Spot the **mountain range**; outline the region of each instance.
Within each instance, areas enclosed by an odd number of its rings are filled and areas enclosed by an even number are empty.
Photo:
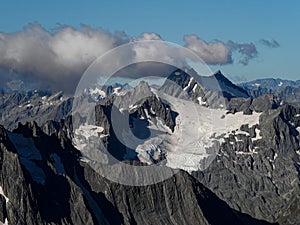
[[[300,83],[276,79],[263,79],[236,85],[228,79],[219,71],[209,77],[199,76],[193,71],[184,71],[179,69],[172,72],[160,87],[151,86],[146,82],[141,82],[134,87],[128,85],[116,84],[111,86],[93,87],[74,97],[63,93],[40,90],[28,90],[20,92],[16,90],[2,89],[0,99],[0,114],[1,118],[0,135],[0,224],[93,224],[213,224],[270,224],[291,225],[300,224],[300,107],[299,103]],[[139,168],[153,166],[157,166],[175,171],[174,175],[159,182],[146,185],[129,185],[124,182],[117,182],[101,175],[101,166],[112,163],[111,159]]]
[[[240,84],[240,86],[244,88],[248,93],[248,94],[254,98],[258,97],[265,94],[271,94],[276,96],[280,98],[284,101],[288,103],[299,103],[300,91],[300,80],[295,81],[279,79],[270,78],[266,78]]]

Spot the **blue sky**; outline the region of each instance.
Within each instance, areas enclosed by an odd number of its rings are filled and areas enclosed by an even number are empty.
[[[28,1],[12,1],[3,1],[0,10],[0,31],[6,33],[20,31],[26,24],[37,22],[47,29],[52,30],[63,24],[79,27],[81,23],[94,27],[99,27],[112,32],[119,30],[125,31],[129,36],[137,36],[144,32],[154,32],[159,34],[164,40],[183,44],[183,36],[189,34],[195,34],[206,41],[220,40],[224,42],[231,40],[241,43],[254,43],[258,52],[258,56],[250,61],[246,66],[236,63],[219,66],[211,66],[212,70],[220,69],[226,74],[236,79],[237,75],[248,80],[265,77],[280,77],[286,79],[300,79],[299,57],[300,47],[299,41],[300,37],[300,1],[255,0],[251,1],[140,1],[133,0],[121,1],[41,1],[34,0]],[[275,40],[281,45],[277,48],[271,48],[261,44],[260,39]]]

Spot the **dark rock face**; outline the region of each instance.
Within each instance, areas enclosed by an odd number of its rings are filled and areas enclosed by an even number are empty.
[[[190,99],[195,100],[199,96],[204,96],[204,88],[196,81],[194,77],[193,77],[187,73],[183,71],[178,69],[169,75],[167,79],[160,89],[160,91],[161,91],[172,96],[181,98],[186,99]]]
[[[147,137],[147,133],[149,132],[148,126],[150,122],[157,119],[161,120],[163,124],[167,126],[172,130],[174,130],[177,113],[171,110],[170,106],[159,98],[153,95],[153,92],[150,96],[135,102],[135,107],[131,109],[127,107],[125,113],[120,111],[120,106],[115,103],[113,105],[112,101],[119,101],[118,98],[112,99],[108,101],[97,104],[95,108],[95,117],[96,125],[104,128],[104,134],[109,135],[102,139],[105,146],[112,155],[119,160],[123,160],[125,155],[128,150],[125,145],[121,143],[117,137],[113,128],[111,119],[112,110],[114,110],[114,123],[118,125],[117,129],[127,129],[127,123],[129,123],[132,129],[132,132],[136,135],[143,135]],[[135,123],[144,124],[138,130],[136,134],[134,131],[134,127],[133,123],[135,120]],[[120,101],[123,105],[124,108],[124,101]],[[130,151],[134,152],[134,148]],[[136,160],[136,157],[132,158]]]
[[[199,76],[194,70],[184,71],[178,69],[168,76],[167,80],[162,87],[161,90],[163,90],[167,93],[177,97],[182,95],[182,90],[184,90],[186,94],[191,95],[204,96],[206,91],[212,91],[222,95],[226,98],[230,99],[232,98],[239,97],[248,98],[249,96],[247,92],[242,88],[234,84],[223,75],[220,70],[211,76]]]
[[[136,117],[140,117],[144,118],[151,117],[156,117],[162,120],[164,124],[168,126],[172,131],[174,131],[175,123],[175,118],[176,120],[177,113],[171,110],[170,106],[165,103],[163,103],[161,99],[160,99],[155,96],[152,96],[148,98],[140,101],[140,102],[136,103],[141,106],[136,110],[133,110],[132,115]]]
[[[172,177],[160,183],[139,187],[126,186],[112,182],[102,177],[92,169],[72,143],[73,127],[72,118],[69,114],[74,99],[64,97],[61,92],[51,96],[51,93],[1,93],[0,104],[0,113],[6,129],[0,125],[0,222],[8,221],[8,224],[148,224],[269,224],[291,225],[300,223],[300,150],[299,146],[300,106],[284,104],[289,95],[293,101],[298,98],[295,92],[297,87],[287,85],[284,90],[276,87],[276,93],[267,89],[247,91],[235,85],[219,72],[210,77],[195,78],[188,73],[179,70],[172,73],[160,90],[173,96],[193,101],[206,107],[227,109],[229,113],[243,112],[245,116],[254,112],[261,112],[259,125],[242,125],[239,132],[233,131],[224,137],[225,142],[221,144],[219,153],[211,165],[204,171],[193,172],[192,176],[186,172],[180,171]],[[111,113],[114,108],[121,126],[124,121],[134,128],[136,123],[144,124],[143,130],[139,129],[135,135],[147,135],[149,123],[159,120],[173,132],[178,114],[169,104],[158,96],[146,82],[141,82],[136,88],[129,88],[123,93],[114,94],[113,87],[106,87],[106,97],[91,96],[99,101],[94,108],[96,125],[103,127],[103,141],[109,153],[122,162],[127,149],[118,139],[112,127]],[[145,167],[136,157],[124,162]],[[83,122],[87,119],[75,113],[76,120]],[[83,109],[88,102],[81,102]],[[33,120],[37,122],[18,123]],[[274,85],[281,84],[276,81]]]
[[[208,169],[203,172],[196,172],[194,175],[198,177],[201,182],[208,187],[222,199],[226,201],[232,208],[253,216],[259,219],[265,219],[270,222],[279,222],[282,224],[297,224],[300,220],[299,214],[296,215],[298,198],[300,191],[299,186],[300,182],[299,169],[300,158],[298,153],[299,151],[299,132],[295,128],[299,127],[299,106],[294,106],[286,105],[275,110],[268,110],[263,113],[260,118],[260,125],[251,127],[243,126],[241,130],[246,131],[248,135],[243,134],[231,135],[221,147],[220,154]],[[257,138],[258,130],[262,138]]]
[[[234,84],[224,76],[220,70],[210,77],[204,77],[202,78],[203,82],[203,84],[205,87],[207,83],[208,82],[203,79],[216,79],[219,84],[220,88],[221,89],[223,94],[225,97],[228,96],[228,99],[239,97],[242,98],[248,98],[249,96],[249,95],[246,90]]]
[[[0,185],[2,188],[6,198],[10,200],[2,202],[2,211],[3,217],[5,216],[9,223],[10,224],[35,224],[42,223],[40,214],[37,210],[35,204],[36,200],[35,200],[33,195],[33,191],[30,186],[26,181],[26,171],[24,171],[21,165],[13,145],[9,139],[6,132],[3,127],[0,127],[0,131],[1,163],[1,176]],[[5,220],[0,220],[3,222]]]
[[[264,224],[268,223],[251,218],[232,209],[204,186],[185,172],[181,171],[173,177],[163,182],[153,185],[141,187],[131,187],[113,183],[100,176],[85,163],[80,162],[80,154],[74,147],[59,124],[48,124],[44,128],[39,128],[36,123],[28,123],[20,126],[12,134],[1,127],[0,132],[0,166],[1,177],[0,182],[5,197],[0,198],[1,214],[1,220],[7,219],[9,224],[217,224]],[[40,160],[34,160],[35,165],[41,169],[45,175],[45,182],[42,184],[37,181],[28,165],[21,160],[19,155],[21,146],[17,143],[16,139],[20,134],[29,144],[31,140],[41,156]],[[43,129],[49,131],[50,136],[44,133]],[[6,203],[6,197],[10,200]]]
[[[77,162],[76,158],[66,151],[62,149],[60,142],[57,138],[47,136],[33,123],[18,128],[15,133],[9,135],[1,127],[1,151],[2,155],[1,166],[1,177],[4,178],[0,180],[3,191],[9,200],[6,205],[3,211],[7,213],[8,224],[43,224],[47,223],[52,224],[92,224],[94,220],[92,215],[88,210],[81,189],[66,175],[72,168],[72,164]],[[18,156],[16,148],[21,148],[14,141],[10,142],[9,136],[15,139],[16,135],[21,135],[28,140],[32,140],[42,156],[41,160],[32,162],[45,173],[45,182],[42,184],[37,182],[36,178],[26,163],[22,162]],[[58,171],[58,159],[63,163],[65,159],[67,161],[63,167],[65,171]],[[63,136],[61,141],[64,141]]]
[[[234,84],[230,81],[219,71],[211,76],[199,76],[196,72],[192,70],[188,71],[183,71],[178,69],[169,75],[167,79],[160,89],[160,91],[170,95],[176,97],[184,99],[191,100],[202,105],[208,106],[212,108],[222,108],[230,100],[236,98],[248,98],[249,96],[247,92],[242,88]]]
[[[90,181],[97,180],[100,182],[89,182],[94,190],[99,193],[106,193],[107,199],[113,203],[123,215],[123,220],[125,224],[217,224],[268,224],[268,223],[254,219],[246,215],[237,212],[229,208],[226,203],[217,198],[213,193],[192,177],[185,172],[181,171],[166,181],[153,185],[142,187],[135,187],[125,186],[113,183],[109,186],[104,184],[110,183],[107,181],[102,182],[103,178],[96,174],[91,173],[90,169],[86,167],[84,174],[86,179]],[[89,177],[91,174],[95,175],[95,177]],[[219,217],[215,215],[223,215]]]

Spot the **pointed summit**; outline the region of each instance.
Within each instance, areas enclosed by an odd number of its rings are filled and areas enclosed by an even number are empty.
[[[229,99],[232,98],[237,97],[248,98],[249,96],[247,92],[242,88],[236,85],[229,80],[221,71],[222,70],[217,70],[215,73],[208,77],[202,77],[202,85],[207,88],[207,89],[212,90],[219,92],[221,91],[225,97]]]
[[[218,70],[212,75],[211,76],[216,78],[216,79],[221,81],[222,80],[227,81],[231,83],[233,83],[228,79],[227,79],[225,75],[220,71],[222,70]]]
[[[222,70],[218,70],[212,75],[218,75],[219,74],[224,76],[221,71]]]

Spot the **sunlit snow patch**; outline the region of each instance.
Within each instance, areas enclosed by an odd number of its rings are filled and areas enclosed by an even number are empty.
[[[202,170],[206,169],[218,153],[221,143],[225,141],[224,138],[225,134],[239,129],[244,124],[249,124],[249,127],[259,123],[259,119],[260,113],[253,112],[253,115],[245,115],[241,112],[233,114],[227,114],[224,118],[224,110],[218,109],[212,109],[196,104],[193,102],[176,98],[165,94],[161,97],[166,100],[171,106],[172,110],[178,113],[176,120],[176,125],[173,133],[169,132],[163,139],[163,142],[158,146],[166,151],[166,165],[172,168],[181,169],[188,171]],[[139,150],[139,155],[144,157],[140,159],[145,161],[145,157]],[[154,139],[152,144],[156,142]]]
[[[2,186],[0,186],[0,195],[2,195],[5,199],[6,203],[10,202],[9,201],[9,199],[4,193]]]
[[[9,202],[9,198],[4,194],[2,186],[0,186],[0,195],[1,195],[5,198],[6,204]],[[6,217],[4,223],[0,221],[0,225],[8,225],[8,220]]]
[[[82,152],[84,157],[81,161],[85,162],[89,162],[89,158],[102,163],[106,163],[108,162],[108,158],[106,154],[102,151],[105,151],[105,147],[104,147],[101,139],[104,135],[102,133],[104,130],[104,128],[99,126],[91,125],[80,125],[80,127],[79,128],[75,130],[74,134],[73,143],[76,148]],[[93,148],[91,152],[91,147]],[[90,145],[92,144],[93,146]]]
[[[106,93],[100,88],[96,87],[94,88],[90,88],[89,90],[89,94],[94,100],[98,100],[97,99],[106,97]]]
[[[261,132],[258,128],[255,128],[256,135],[255,138],[252,138],[252,141],[254,141],[262,139]]]

